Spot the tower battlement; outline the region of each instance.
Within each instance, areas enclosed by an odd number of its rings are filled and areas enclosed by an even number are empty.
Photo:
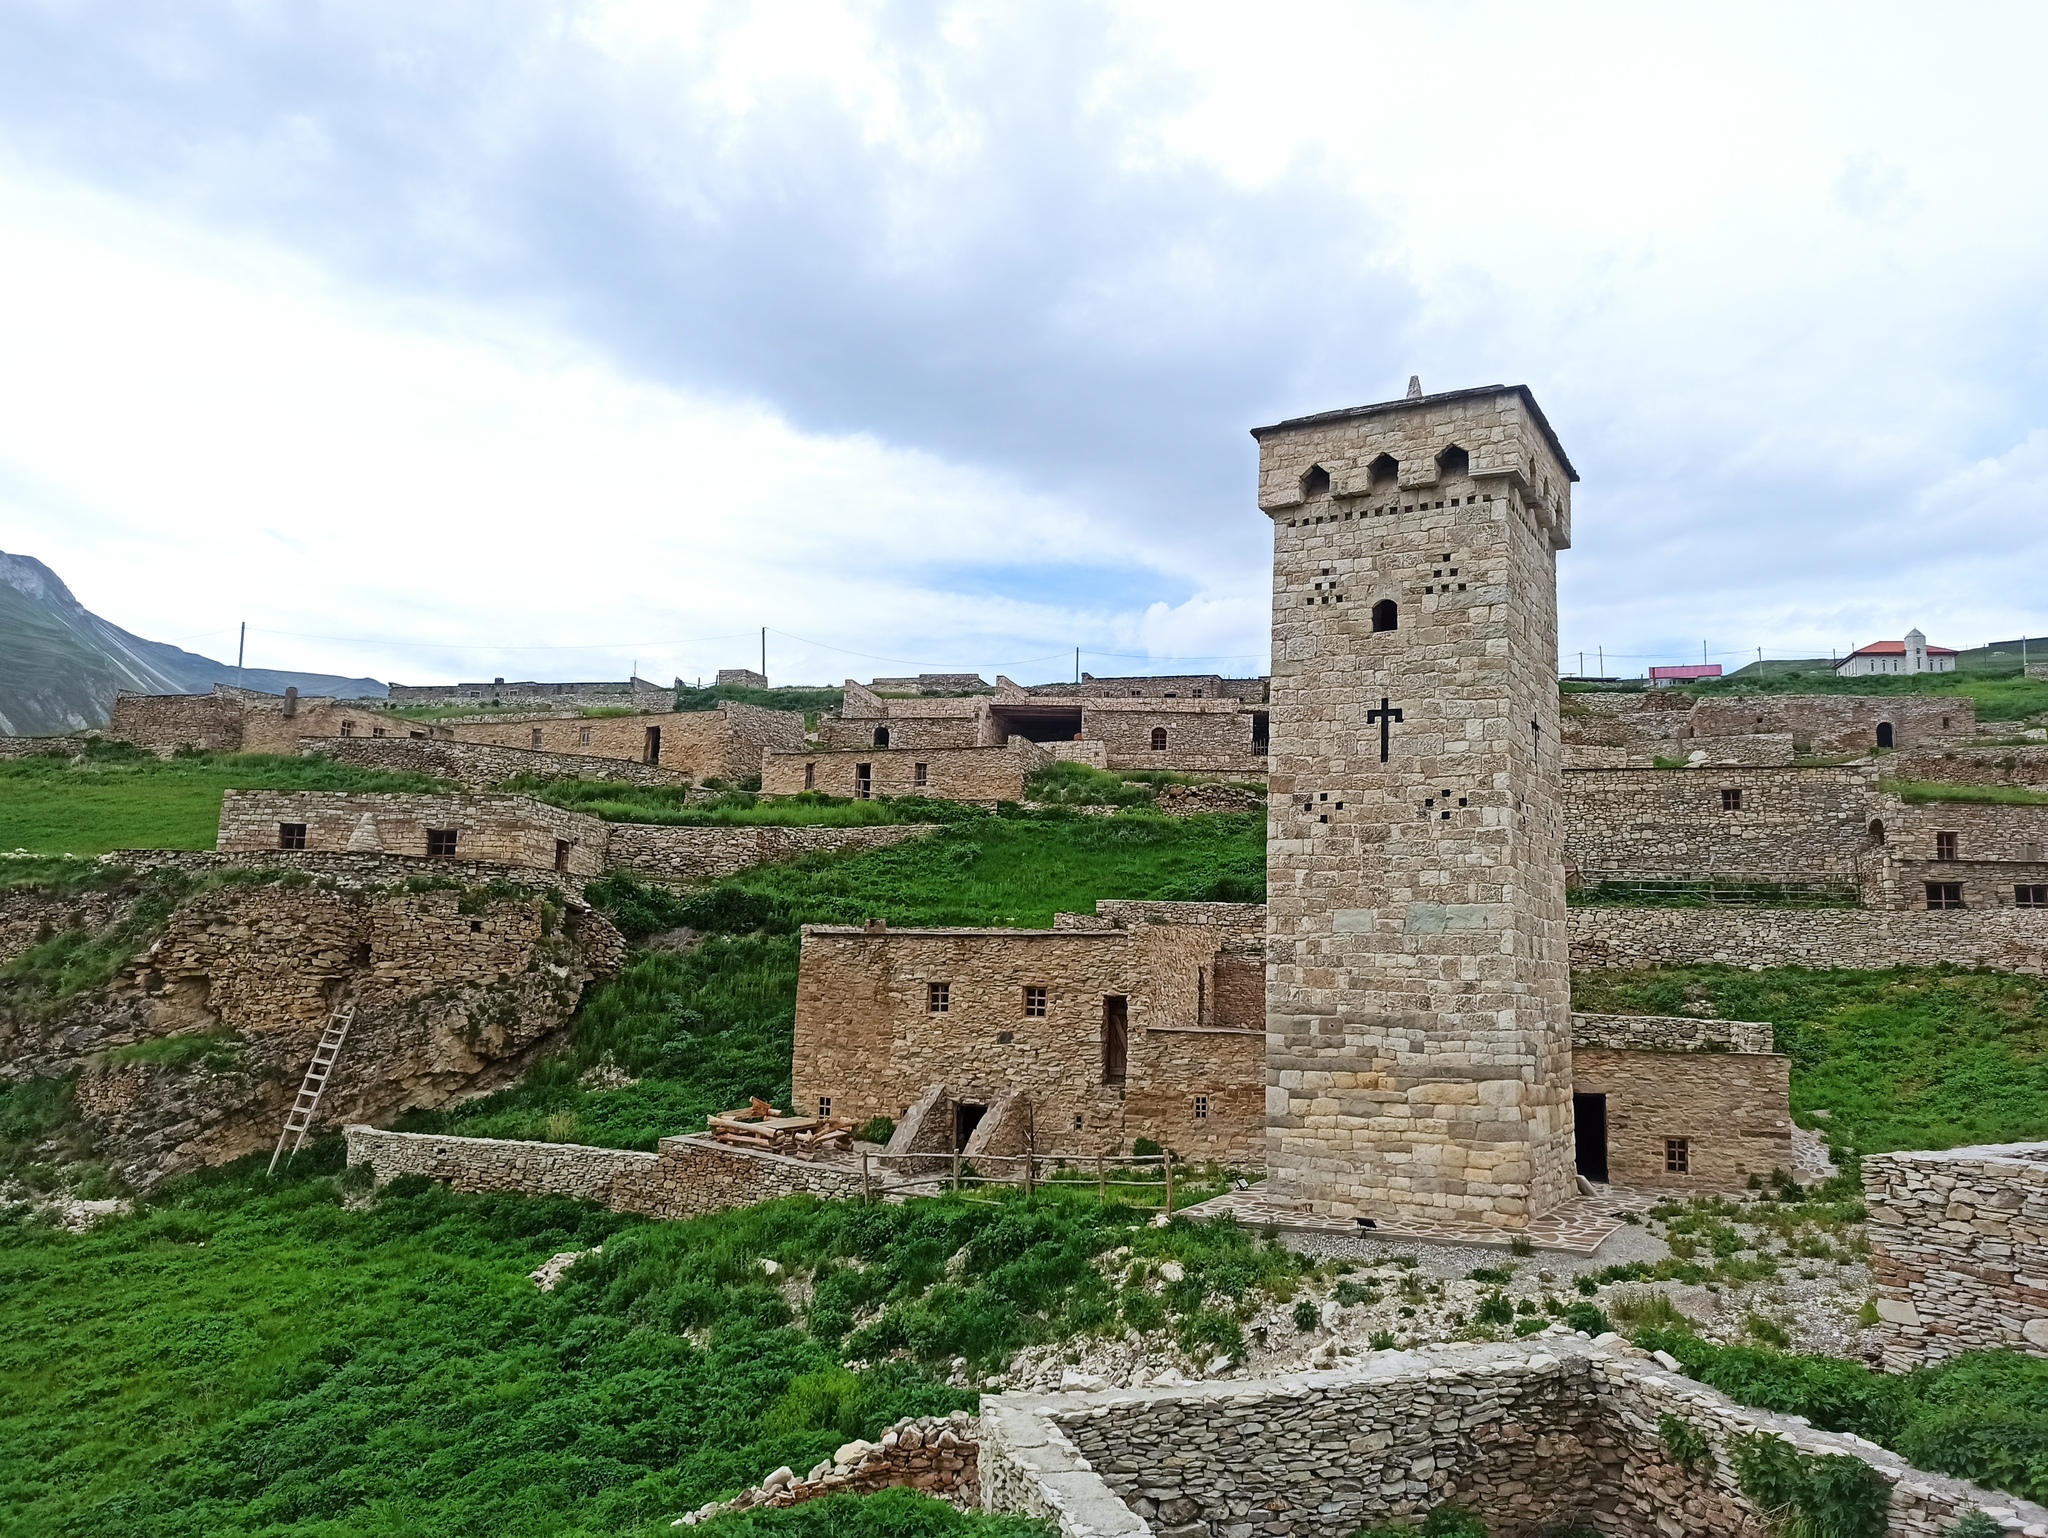
[[[1336,1215],[1522,1226],[1573,1192],[1573,1161],[1556,660],[1555,552],[1569,545],[1571,464],[1527,388],[1497,385],[1321,414],[1260,428],[1260,504],[1275,526],[1269,852],[1267,1167],[1272,1191]]]

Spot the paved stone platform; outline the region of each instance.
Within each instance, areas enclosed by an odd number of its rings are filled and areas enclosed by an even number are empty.
[[[1476,1246],[1509,1250],[1517,1237],[1526,1238],[1535,1249],[1588,1258],[1627,1223],[1623,1213],[1639,1213],[1658,1201],[1657,1194],[1623,1191],[1576,1197],[1514,1233],[1483,1225],[1407,1220],[1396,1222],[1383,1220],[1366,1230],[1354,1219],[1313,1213],[1305,1203],[1267,1194],[1262,1186],[1231,1192],[1184,1210],[1195,1218],[1232,1217],[1244,1227],[1319,1233],[1370,1234],[1375,1240]]]

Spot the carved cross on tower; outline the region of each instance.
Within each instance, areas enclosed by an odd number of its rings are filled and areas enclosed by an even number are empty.
[[[1377,709],[1370,709],[1366,714],[1368,725],[1377,722],[1380,727],[1380,762],[1387,762],[1389,757],[1390,735],[1390,724],[1404,720],[1403,711],[1398,708],[1390,708],[1389,699],[1383,696]]]

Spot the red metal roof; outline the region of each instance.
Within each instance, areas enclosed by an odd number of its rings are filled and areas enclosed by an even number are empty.
[[[1861,648],[1850,654],[1851,658],[1861,656],[1902,656],[1905,652],[1904,641],[1881,641]],[[1956,650],[1929,644],[1924,649],[1927,655],[1959,656]]]

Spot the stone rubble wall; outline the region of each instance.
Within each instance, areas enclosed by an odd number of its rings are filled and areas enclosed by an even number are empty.
[[[1866,970],[1951,965],[2048,976],[2048,911],[2007,908],[1952,911],[1762,908],[1655,908],[1591,904],[1567,909],[1571,964],[1575,967],[1668,967],[1715,963],[1762,968],[1788,966]]]
[[[1976,734],[1976,702],[1968,696],[1862,695],[1788,695],[1710,696],[1697,699],[1687,721],[1687,735],[1698,740],[1740,735],[1790,733],[1801,752],[1826,756],[1875,748],[1879,723],[1891,723],[1894,747],[1903,749],[1970,740]]]
[[[1027,777],[1054,759],[1042,746],[1017,740],[997,747],[853,748],[837,751],[767,752],[762,769],[764,795],[789,795],[809,790],[849,798],[860,796],[857,767],[865,763],[870,769],[869,793],[876,797],[917,796],[991,806],[1003,801],[1022,801]],[[918,766],[924,768],[925,782],[918,784]]]
[[[1784,733],[1745,733],[1694,739],[1680,746],[1679,752],[1690,765],[1705,767],[1741,766],[1770,767],[1790,766],[1798,755],[1793,734]]]
[[[1577,769],[1563,774],[1567,869],[1579,884],[1592,884],[1609,877],[1697,880],[1719,876],[1744,880],[1803,881],[1856,886],[1872,854],[1867,826],[1877,791],[1876,771],[1850,768],[1704,768],[1695,770]],[[1740,808],[1726,809],[1724,791],[1740,791]]]
[[[777,1510],[829,1495],[871,1493],[886,1488],[909,1487],[967,1509],[979,1503],[978,1449],[974,1419],[960,1410],[949,1417],[901,1418],[874,1443],[858,1439],[841,1446],[832,1459],[823,1461],[800,1480],[787,1468],[776,1470],[762,1483],[723,1503],[708,1503],[680,1519],[679,1525],[692,1526],[719,1515],[761,1507]]]
[[[1682,1016],[1610,1015],[1574,1012],[1571,1016],[1574,1049],[1593,1048],[1642,1052],[1708,1052],[1767,1055],[1774,1051],[1774,1027],[1768,1022],[1749,1022]]]
[[[485,789],[518,775],[549,779],[584,779],[668,787],[688,786],[688,776],[667,768],[620,759],[596,759],[584,754],[559,753],[426,737],[394,736],[350,736],[302,740],[298,751],[369,769],[426,774],[473,789]]]
[[[1962,747],[1901,752],[1883,762],[1887,778],[1935,783],[2017,787],[2048,791],[2048,743],[1994,747]]]
[[[677,690],[683,686],[680,679],[667,687],[638,677],[622,682],[544,682],[526,681],[417,686],[389,683],[387,698],[395,705],[433,706],[510,701],[527,701],[563,705],[616,705],[632,703],[650,708],[666,698],[672,706]]]
[[[1978,1349],[2007,1348],[2048,1357],[2048,1142],[1873,1155],[1864,1160],[1862,1171],[1885,1368],[1895,1372]]]
[[[269,849],[231,853],[207,851],[125,850],[106,857],[110,862],[140,872],[172,869],[199,877],[237,871],[275,871],[307,876],[319,882],[351,888],[398,887],[417,880],[442,880],[470,887],[507,879],[506,867],[496,862],[360,852],[326,853]],[[520,868],[513,879],[522,887],[560,892],[579,901],[586,883],[580,876],[533,868]]]
[[[690,883],[717,880],[753,866],[794,860],[813,854],[853,854],[889,847],[939,831],[929,824],[846,827],[722,826],[697,827],[619,823],[610,825],[609,868],[664,882]]]
[[[1974,1507],[1987,1510],[2028,1534],[2048,1534],[2048,1510],[1924,1471],[1860,1439],[1815,1431],[1803,1420],[1746,1409],[1608,1336],[1599,1343],[1550,1337],[1538,1342],[1375,1353],[1353,1367],[1264,1380],[1053,1396],[996,1395],[983,1399],[979,1466],[984,1509],[1046,1518],[1067,1538],[1250,1538],[1345,1538],[1360,1527],[1413,1518],[1447,1500],[1469,1507],[1501,1538],[1518,1538],[1583,1524],[1613,1538],[1737,1538],[1765,1529],[1763,1516],[1736,1486],[1726,1449],[1729,1437],[1759,1431],[1785,1439],[1805,1453],[1853,1457],[1872,1466],[1893,1490],[1886,1532],[1899,1538],[1936,1538]],[[1657,1429],[1667,1413],[1706,1435],[1716,1453],[1712,1468],[1688,1472],[1674,1462]]]
[[[446,1182],[456,1191],[572,1196],[619,1211],[666,1219],[686,1218],[800,1193],[833,1198],[857,1198],[866,1193],[857,1164],[813,1162],[719,1144],[704,1134],[662,1138],[654,1154],[585,1146],[391,1132],[360,1124],[345,1128],[349,1165],[367,1164],[378,1184],[408,1173]]]
[[[87,743],[98,739],[97,735],[66,734],[46,736],[17,736],[0,734],[0,759],[13,759],[48,756],[72,757],[85,751]]]
[[[717,778],[736,782],[762,773],[762,753],[768,749],[800,750],[805,742],[802,712],[775,711],[723,701],[714,711],[676,712],[671,708],[627,716],[595,717],[549,715],[446,723],[436,730],[455,741],[653,764],[699,780]],[[659,736],[649,757],[653,733]]]

